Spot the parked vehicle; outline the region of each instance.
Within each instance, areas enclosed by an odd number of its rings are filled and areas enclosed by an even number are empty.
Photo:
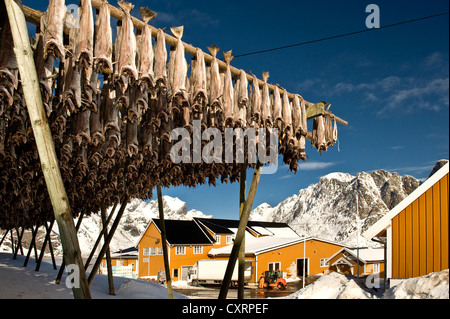
[[[265,271],[260,278],[259,283],[259,288],[264,289],[269,289],[275,287],[279,289],[285,289],[287,286],[287,282],[283,277],[283,272],[279,271]]]
[[[189,270],[188,283],[194,286],[197,286],[203,284],[207,284],[218,285],[222,283],[226,270],[228,264],[228,260],[200,260]],[[252,271],[251,262],[246,262],[245,264],[244,277],[244,281],[246,285],[252,276]],[[237,261],[232,275],[231,284],[233,286],[237,286],[238,278],[238,264]]]

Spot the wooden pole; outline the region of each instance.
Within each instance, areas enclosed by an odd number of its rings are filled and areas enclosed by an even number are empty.
[[[90,254],[85,263],[85,269],[86,271],[88,267],[90,262],[93,257],[98,246],[104,233],[105,233],[110,222],[114,214],[116,208],[118,204],[118,202],[116,202],[110,213],[110,214],[106,222],[97,238],[97,239],[92,249]]]
[[[111,295],[115,295],[114,285],[112,269],[111,261],[111,257],[109,245],[107,245],[107,248],[105,253],[106,255],[107,268],[108,274],[108,278],[109,294]],[[105,204],[102,204],[101,209],[101,214],[102,226],[103,228],[107,228],[107,223],[106,225],[107,217],[106,209],[104,205]],[[104,239],[106,242],[107,238],[107,231],[105,231],[104,234]]]
[[[243,209],[242,216],[240,220],[237,233],[235,239],[233,247],[231,252],[227,266],[225,275],[222,283],[219,295],[219,299],[226,299],[231,280],[232,275],[239,253],[240,247],[244,238],[247,225],[253,203],[255,197],[261,174],[262,164],[258,163],[254,173],[246,201]]]
[[[63,260],[58,273],[57,277],[55,281],[55,284],[60,284],[61,279],[65,268],[65,264],[64,260]],[[84,213],[81,213],[78,219],[76,226],[76,231],[78,232],[82,222],[84,215]]]
[[[168,257],[167,240],[164,217],[163,203],[161,187],[160,185],[157,185],[157,190],[158,204],[160,224],[161,236],[163,251],[164,262],[166,281],[169,299],[173,299],[173,294],[171,282],[170,266]]]
[[[4,0],[6,7],[14,43],[14,49],[17,61],[26,104],[35,139],[43,173],[57,223],[59,228],[64,257],[67,265],[72,264],[78,266],[79,272],[80,284],[73,287],[73,294],[76,299],[91,299],[91,295],[89,289],[83,265],[79,244],[67,195],[59,167],[51,132],[47,119],[41,96],[39,82],[33,57],[33,52],[31,48],[26,21],[19,0]]]
[[[35,238],[37,234],[38,226],[35,227],[37,228],[32,227],[31,229],[32,233],[32,237],[27,255],[25,259],[23,267],[26,267],[28,263],[29,259],[31,255],[31,251],[33,250],[34,247],[35,254],[35,258],[37,261],[37,251],[35,246],[36,246],[35,242]]]
[[[244,299],[244,286],[245,282],[244,278],[245,266],[245,235],[240,246],[239,254],[238,275],[238,294],[237,299]],[[243,163],[245,164],[241,164],[240,171],[241,169],[240,176],[240,196],[239,213],[239,217],[241,220],[246,198],[246,177],[247,163]]]
[[[35,271],[39,271],[43,256],[44,256],[45,251],[47,243],[48,242],[50,238],[50,234],[49,229],[47,225],[47,221],[46,223],[45,221],[44,226],[46,230],[46,235],[43,243],[41,249],[41,253],[40,251],[38,262],[36,266]],[[51,222],[50,229],[53,227],[54,221],[54,220]]]
[[[118,212],[115,220],[110,230],[103,246],[92,269],[88,278],[88,284],[91,285],[94,278],[99,268],[101,261],[103,258],[105,254],[109,244],[111,241],[117,228],[121,218],[124,212],[129,200],[129,194],[125,195],[120,208]]]

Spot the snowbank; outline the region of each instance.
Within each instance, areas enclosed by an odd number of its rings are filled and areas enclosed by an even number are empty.
[[[60,285],[54,284],[59,270],[54,270],[51,263],[42,262],[39,273],[35,271],[35,263],[34,258],[30,259],[27,267],[23,267],[25,256],[18,256],[14,261],[11,253],[0,253],[0,299],[73,299],[72,290],[66,287],[65,283],[66,277],[64,273]],[[108,281],[106,275],[96,275],[90,287],[92,298],[97,299],[168,299],[167,289],[161,285],[149,282],[119,277],[114,277],[115,296],[109,295]],[[188,299],[184,295],[174,292],[174,298],[179,299]]]
[[[312,284],[294,293],[287,297],[289,299],[449,299],[449,269],[443,271],[420,277],[405,280],[396,286],[386,290],[386,291],[370,289],[366,287],[363,279],[359,280],[350,276],[335,272],[323,276]]]

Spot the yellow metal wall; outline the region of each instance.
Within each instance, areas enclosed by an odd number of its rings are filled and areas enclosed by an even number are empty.
[[[449,236],[448,232],[449,226],[449,177],[448,174],[392,219],[392,278],[408,278],[420,276],[450,268],[449,267]]]

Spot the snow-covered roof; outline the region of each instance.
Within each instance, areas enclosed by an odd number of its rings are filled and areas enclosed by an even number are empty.
[[[359,259],[364,263],[366,263],[384,261],[384,249],[382,248],[361,248],[363,249],[359,249]],[[344,247],[329,258],[329,260],[330,260],[342,252],[345,251],[351,255],[356,259],[358,255],[358,250],[356,249],[352,249],[345,247]]]
[[[339,245],[341,244],[314,237],[309,237],[303,238],[297,235],[296,237],[281,237],[275,236],[253,237],[247,230],[245,238],[245,254],[251,254],[258,255],[272,250],[281,248],[285,247],[311,240],[316,240],[333,244]],[[211,249],[208,253],[210,256],[227,255],[231,254],[233,244],[219,248]]]
[[[447,163],[433,175],[430,177],[414,191],[407,197],[367,230],[362,235],[369,240],[375,237],[390,226],[391,220],[417,199],[447,174],[449,173],[449,163]]]

